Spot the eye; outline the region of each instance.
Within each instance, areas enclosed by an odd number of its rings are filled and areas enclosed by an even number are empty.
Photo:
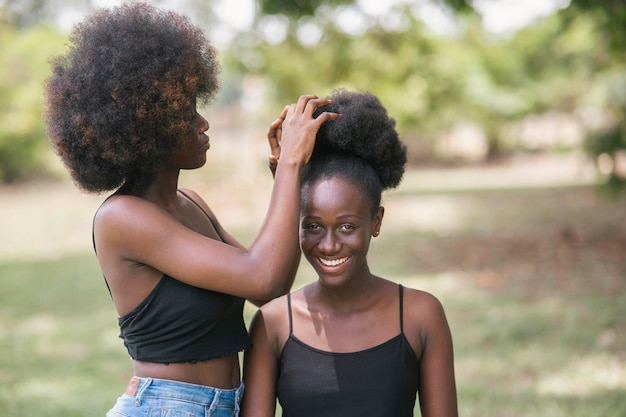
[[[355,230],[356,230],[357,227],[355,225],[351,224],[343,224],[340,226],[340,230],[342,231],[349,232]]]
[[[302,228],[306,231],[310,233],[315,233],[321,230],[321,228],[319,224],[314,223],[310,223],[308,224],[304,224]]]

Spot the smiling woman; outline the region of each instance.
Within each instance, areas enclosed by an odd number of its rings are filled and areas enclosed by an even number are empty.
[[[263,306],[253,318],[251,329],[252,348],[245,353],[244,376],[246,390],[242,410],[244,416],[271,417],[275,415],[275,398],[280,401],[284,416],[336,416],[413,417],[418,390],[420,407],[423,417],[457,417],[457,407],[451,335],[444,311],[439,301],[429,293],[404,287],[371,273],[367,260],[370,241],[381,232],[384,210],[380,204],[382,191],[397,186],[402,178],[406,161],[406,150],[395,130],[395,124],[377,98],[371,94],[338,90],[332,94],[329,108],[342,116],[320,128],[311,160],[305,170],[301,194],[300,239],[302,251],[318,275],[318,280],[293,293],[279,298]]]
[[[302,193],[301,224],[301,248],[308,261],[318,274],[319,284],[325,287],[342,283],[346,285],[350,280],[354,281],[352,285],[359,287],[360,275],[368,274],[366,256],[369,248],[370,236],[378,236],[382,222],[383,208],[373,205],[371,200],[362,187],[337,174],[327,178],[310,179],[303,187]],[[358,161],[335,156],[332,161],[343,169],[352,170],[350,164]],[[366,169],[367,165],[363,164],[361,168]]]

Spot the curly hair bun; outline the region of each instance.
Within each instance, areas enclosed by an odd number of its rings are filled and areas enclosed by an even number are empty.
[[[383,190],[397,187],[402,178],[407,159],[406,152],[406,147],[401,141],[395,128],[395,120],[387,115],[387,111],[376,96],[368,92],[352,92],[345,89],[338,89],[333,91],[329,97],[332,103],[316,111],[316,116],[322,112],[335,112],[342,115],[338,119],[323,124],[318,133],[312,159],[321,158],[325,155],[336,153],[359,157],[372,166],[378,175]]]

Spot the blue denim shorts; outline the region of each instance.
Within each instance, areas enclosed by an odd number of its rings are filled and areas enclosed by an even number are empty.
[[[243,382],[238,388],[225,390],[207,386],[162,379],[132,377],[124,395],[119,397],[114,407],[107,413],[105,417],[159,417],[163,416],[174,417],[239,417],[240,404],[244,389]]]

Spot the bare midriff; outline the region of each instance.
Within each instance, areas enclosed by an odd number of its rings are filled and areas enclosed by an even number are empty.
[[[165,364],[133,360],[134,375],[143,378],[152,378],[165,379],[207,386],[223,389],[230,389],[237,388],[240,384],[240,377],[239,358],[237,353],[226,357],[192,363],[175,363]]]

